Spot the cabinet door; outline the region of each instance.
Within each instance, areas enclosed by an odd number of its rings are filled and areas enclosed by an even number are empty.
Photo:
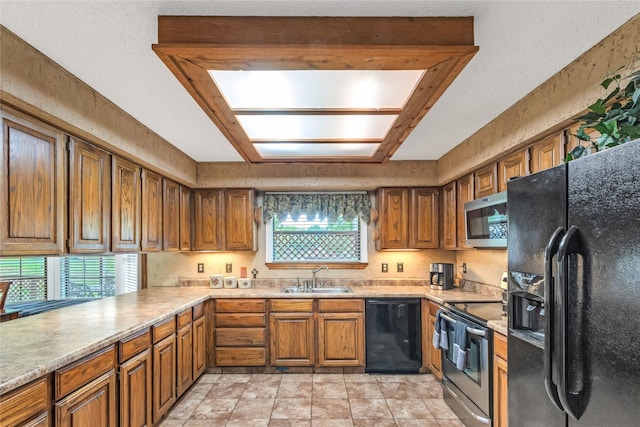
[[[93,381],[56,403],[55,406],[56,427],[81,427],[92,426],[101,427],[116,426],[116,380],[115,371],[113,370]]]
[[[433,347],[432,343],[436,316],[437,311],[440,307],[436,304],[429,302],[428,305],[429,309],[427,333],[428,359],[428,367],[431,371],[439,380],[442,378],[441,357],[441,351]]]
[[[61,254],[64,250],[65,198],[63,146],[63,135],[51,129],[14,117],[2,112],[3,126],[3,143],[0,153],[0,162],[2,166],[0,180],[0,255]]]
[[[493,389],[494,397],[494,427],[508,427],[508,365],[506,361],[498,356],[494,356],[494,380]]]
[[[152,425],[152,358],[151,351],[147,349],[120,366],[119,381],[120,399],[119,397],[120,409],[120,427],[140,427]]]
[[[531,146],[531,172],[534,173],[562,164],[564,157],[564,131],[550,136],[536,143]]]
[[[225,250],[236,251],[250,251],[255,250],[254,237],[254,201],[253,190],[249,189],[240,189],[236,190],[225,190],[225,217],[226,221],[225,232]]]
[[[364,366],[364,317],[363,313],[318,313],[318,365],[330,367],[333,366]]]
[[[112,160],[112,241],[111,246],[113,252],[128,251],[140,251],[140,229],[141,225],[140,220],[140,199],[141,195],[140,182],[140,176],[141,170],[140,166],[113,155]]]
[[[411,220],[410,247],[415,249],[434,248],[438,248],[439,244],[438,221],[438,199],[439,193],[437,189],[429,188],[415,188],[411,190]]]
[[[456,203],[457,235],[457,247],[462,248],[467,248],[472,246],[466,245],[466,228],[464,210],[464,203],[473,200],[475,195],[474,190],[474,174],[472,173],[457,180],[457,199]]]
[[[499,161],[498,163],[499,189],[500,192],[507,190],[507,182],[512,178],[525,176],[529,174],[528,148],[514,153]]]
[[[110,248],[111,202],[111,181],[110,177],[111,165],[110,154],[75,138],[69,138],[69,145],[69,224],[70,244],[69,251],[73,253],[102,252],[108,252]]]
[[[173,334],[154,345],[153,350],[153,413],[154,423],[157,423],[160,419],[174,403],[176,400],[176,352],[175,335]]]
[[[179,222],[180,220],[179,229],[179,249],[182,251],[191,251],[192,221],[192,194],[191,190],[183,186],[180,186],[180,207]]]
[[[179,184],[165,178],[163,180],[163,251],[176,251],[179,249],[180,229],[180,188]]]
[[[177,397],[179,398],[189,387],[193,381],[193,330],[191,323],[177,331]]]
[[[409,190],[406,188],[381,188],[378,193],[379,227],[380,231],[379,235],[378,246],[378,250],[391,249],[405,249],[409,248]]]
[[[497,163],[493,163],[475,171],[475,198],[481,198],[496,193],[498,189]]]
[[[270,323],[270,361],[272,366],[313,366],[315,360],[314,355],[315,351],[314,320],[314,313],[271,313],[269,317]]]
[[[219,190],[195,190],[195,203],[194,226],[195,230],[194,241],[194,250],[220,250],[224,249],[224,234],[223,207],[222,192]]]
[[[193,379],[194,381],[206,370],[206,329],[205,316],[203,316],[193,321]]]
[[[161,176],[143,169],[142,176],[142,240],[141,245],[142,251],[161,251],[163,246],[162,235],[163,228],[162,224],[163,202],[162,198],[163,186]]]
[[[457,200],[456,193],[456,182],[454,181],[443,187],[443,248],[448,249],[455,249],[457,242],[457,219],[456,204]]]

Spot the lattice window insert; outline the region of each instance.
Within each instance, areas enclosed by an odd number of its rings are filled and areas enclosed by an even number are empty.
[[[346,222],[340,217],[336,222],[331,222],[327,219],[316,218],[310,222],[307,218],[302,214],[297,221],[293,221],[290,216],[285,221],[281,222],[274,217],[272,241],[273,245],[272,262],[320,262],[324,261],[337,262],[361,262],[361,240],[359,219],[357,218],[350,222]]]
[[[6,302],[11,302],[41,300],[47,300],[47,269],[45,257],[0,257],[0,281],[7,281],[11,282]]]

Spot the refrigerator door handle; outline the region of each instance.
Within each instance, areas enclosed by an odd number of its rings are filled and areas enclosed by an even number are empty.
[[[550,238],[545,248],[544,257],[544,284],[545,310],[547,314],[545,323],[544,354],[544,368],[545,378],[544,382],[547,395],[553,404],[560,410],[564,410],[558,394],[558,390],[553,378],[553,362],[555,342],[555,319],[555,283],[553,275],[553,266],[552,261],[558,252],[560,242],[565,233],[564,229],[560,227],[556,229]]]
[[[560,333],[556,345],[560,345],[558,349],[558,381],[559,397],[565,412],[578,421],[586,409],[588,392],[587,388],[589,381],[585,376],[586,372],[572,375],[582,383],[576,387],[576,391],[568,391],[569,368],[568,337],[570,315],[568,317],[569,301],[570,270],[569,255],[582,253],[578,227],[571,226],[561,241],[558,250],[558,276],[559,286],[557,287],[558,297],[557,301],[560,308],[559,329]],[[576,336],[575,341],[581,341],[583,332],[574,327],[570,328]],[[579,358],[584,356],[573,354],[571,358]],[[582,304],[577,302],[578,307]]]

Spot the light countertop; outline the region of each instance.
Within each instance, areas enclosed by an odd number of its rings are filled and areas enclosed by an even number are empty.
[[[424,286],[352,286],[353,293],[347,294],[316,293],[312,294],[282,294],[278,288],[224,289],[211,289],[207,287],[156,287],[132,293],[102,299],[5,322],[0,324],[0,395],[5,393],[118,341],[194,305],[212,298],[340,298],[405,297],[428,298],[437,303],[469,301],[497,301],[501,299],[476,293],[457,290],[436,291]]]

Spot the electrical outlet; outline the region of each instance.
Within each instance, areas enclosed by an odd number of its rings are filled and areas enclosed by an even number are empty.
[[[466,263],[462,263],[461,267],[463,275],[464,274],[468,273],[467,272],[467,265]]]
[[[382,273],[387,273],[388,271],[388,264],[386,263],[382,263],[381,269]]]
[[[225,272],[228,273],[232,273],[232,263],[226,263],[225,268]]]
[[[200,273],[204,273],[204,263],[198,263],[197,266],[197,272]]]
[[[402,262],[398,262],[397,265],[397,271],[398,273],[402,273],[403,271],[403,264]]]

